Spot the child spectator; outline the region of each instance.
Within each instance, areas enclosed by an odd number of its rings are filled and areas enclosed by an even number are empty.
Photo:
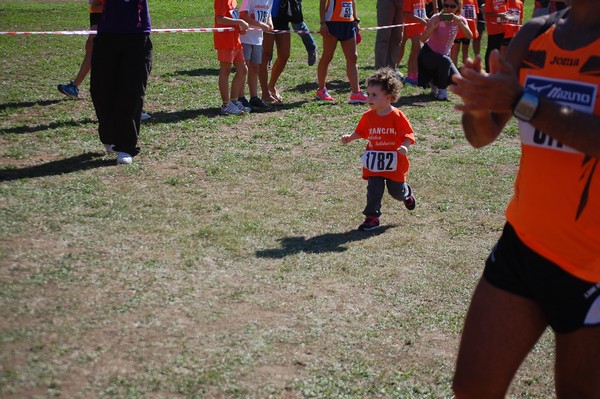
[[[262,99],[258,97],[258,79],[259,67],[262,61],[262,53],[263,31],[272,31],[273,25],[271,16],[272,0],[243,0],[242,6],[240,10],[240,18],[247,22],[252,27],[260,28],[249,30],[246,34],[241,36],[244,57],[246,61],[248,72],[247,80],[250,96],[250,102],[245,98],[243,84],[238,95],[238,101],[245,107],[249,107],[254,111],[266,111],[272,109]]]
[[[239,115],[251,110],[245,107],[235,99],[244,85],[247,72],[247,68],[245,63],[242,46],[240,38],[240,33],[245,34],[249,27],[247,22],[239,18],[236,0],[214,0],[215,20],[215,28],[227,28],[234,27],[233,31],[228,30],[219,32],[220,31],[214,31],[214,47],[217,51],[220,64],[218,83],[219,90],[222,100],[221,113],[225,115]],[[232,63],[235,67],[236,71],[233,79],[231,83],[231,92],[229,89],[229,79]]]
[[[510,20],[505,27],[504,39],[502,43],[501,53],[504,57],[508,46],[510,42],[519,30],[522,25],[523,21],[523,17],[524,5],[521,0],[508,0],[508,9],[507,14]]]
[[[486,72],[489,72],[489,68],[488,64],[490,55],[493,49],[501,50],[501,46],[504,39],[505,25],[506,19],[505,19],[508,8],[508,0],[487,0],[484,7],[484,12],[488,36],[487,46],[485,56],[485,68]]]
[[[413,129],[405,115],[391,104],[398,100],[400,91],[402,85],[395,71],[389,67],[385,67],[378,70],[366,80],[369,110],[362,115],[354,133],[342,136],[342,143],[346,144],[361,138],[369,141],[362,157],[363,171],[363,179],[367,180],[367,204],[363,211],[366,218],[358,228],[360,230],[372,230],[379,228],[383,194],[386,186],[390,195],[395,199],[403,202],[407,209],[413,210],[417,204],[411,188],[406,182],[406,178],[409,168],[408,149],[415,141]]]
[[[479,9],[478,0],[463,0],[462,11],[462,16],[466,19],[473,36],[473,41],[479,38],[478,25],[478,19]],[[471,41],[470,39],[466,38],[463,32],[459,30],[458,32],[451,51],[451,58],[456,67],[458,64],[458,54],[462,51],[462,62],[464,65],[469,57],[469,48]],[[475,56],[479,56],[479,49],[475,55]]]
[[[319,62],[317,75],[319,87],[316,94],[316,99],[326,101],[335,101],[326,88],[326,79],[329,65],[333,58],[337,43],[340,42],[346,61],[346,74],[351,87],[352,92],[349,99],[349,104],[362,103],[366,103],[367,97],[360,88],[359,84],[357,60],[356,39],[357,26],[359,22],[356,13],[356,4],[355,0],[348,1],[332,0],[320,0],[320,20],[321,26],[320,33],[323,38],[323,52]]]
[[[410,24],[416,23],[418,25],[409,25],[405,27],[403,40],[401,44],[400,57],[398,61],[398,67],[402,59],[406,43],[409,38],[411,41],[411,49],[408,62],[407,75],[404,82],[415,87],[418,83],[418,64],[417,60],[421,47],[421,42],[420,37],[427,25],[428,19],[426,15],[426,4],[425,0],[404,0],[403,13],[405,23]]]
[[[91,62],[94,38],[97,36],[94,34],[89,34],[85,44],[85,55],[76,77],[68,84],[59,84],[57,87],[58,90],[69,98],[78,99],[79,93],[79,87],[91,69]],[[98,23],[102,14],[104,0],[92,0],[90,3],[89,10],[90,30],[97,30]]]

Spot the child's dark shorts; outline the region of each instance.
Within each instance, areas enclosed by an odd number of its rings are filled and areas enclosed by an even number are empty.
[[[328,21],[326,23],[328,28],[329,34],[334,36],[340,41],[346,41],[351,39],[355,36],[356,32],[356,26],[354,22],[348,22]]]
[[[495,287],[532,300],[540,307],[548,323],[556,333],[568,333],[583,327],[600,326],[600,282],[590,282],[582,280],[566,272],[554,263],[539,255],[527,247],[518,237],[512,226],[506,223],[503,233],[486,262],[484,273],[484,278]]]

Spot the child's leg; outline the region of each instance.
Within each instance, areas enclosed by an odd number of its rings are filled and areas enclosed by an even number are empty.
[[[469,56],[469,47],[470,41],[466,42],[468,43],[463,43],[462,46],[462,61],[463,65],[465,65]],[[456,67],[457,66],[459,65],[455,63]]]
[[[358,74],[357,58],[358,58],[356,46],[356,39],[354,36],[352,39],[346,40],[341,42],[341,46],[346,60],[346,69],[347,77],[351,87],[352,93],[358,93],[360,89]]]
[[[269,92],[273,95],[277,95],[276,84],[286,65],[290,56],[291,42],[291,34],[285,33],[287,34],[280,34],[275,36],[275,43],[277,47],[277,57],[272,66],[271,73],[271,77],[268,84]]]
[[[220,67],[219,72],[218,85],[223,104],[227,104],[230,100],[229,87],[229,78],[231,71],[231,62],[220,61]]]
[[[451,50],[450,57],[455,65],[457,65],[458,55],[460,51],[461,45],[462,44],[458,43],[455,42],[452,47]]]
[[[367,202],[366,206],[363,211],[364,216],[375,216],[379,217],[381,214],[381,203],[384,192],[385,186],[385,178],[377,176],[373,176],[368,178],[367,190]]]
[[[395,199],[399,201],[404,201],[408,199],[412,193],[410,186],[405,182],[399,182],[387,179],[386,183],[389,194]]]
[[[323,52],[318,64],[317,71],[317,75],[318,85],[320,89],[325,87],[326,83],[326,79],[329,65],[333,58],[334,54],[338,41],[336,37],[330,34],[323,37]]]
[[[97,35],[89,35],[86,41],[85,48],[86,52],[83,60],[77,75],[74,81],[75,85],[79,87],[89,72],[91,68],[91,62],[94,37]],[[97,27],[95,24],[91,29],[95,30]]]
[[[240,92],[243,93],[243,90],[247,73],[247,69],[245,60],[240,60],[235,61],[234,64],[236,72],[232,81],[231,86],[231,98],[236,99]]]
[[[268,66],[269,62],[272,58],[273,54],[273,47],[275,38],[275,34],[266,33],[263,35],[262,56],[262,60],[260,66],[259,65],[258,78],[260,83],[262,94],[262,98],[265,100],[272,100],[268,88]]]
[[[248,70],[248,77],[247,79],[250,97],[258,97],[258,80],[259,66],[260,64],[252,62],[247,62]]]
[[[410,38],[411,42],[411,51],[409,56],[408,69],[408,74],[416,76],[418,73],[418,64],[417,60],[421,47],[420,35],[417,35]]]

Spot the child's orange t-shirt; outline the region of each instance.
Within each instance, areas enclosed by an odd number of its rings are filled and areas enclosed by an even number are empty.
[[[237,9],[237,4],[236,0],[214,0],[215,19],[214,23],[216,28],[229,28],[233,27],[234,31],[214,32],[214,48],[219,50],[238,49],[242,49],[242,44],[241,44],[239,27],[230,25],[221,24],[217,23],[216,17],[221,16],[235,19],[239,19],[239,13]]]

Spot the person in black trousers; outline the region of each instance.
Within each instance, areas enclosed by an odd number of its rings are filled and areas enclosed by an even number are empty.
[[[130,164],[140,150],[138,143],[141,116],[148,78],[152,65],[152,44],[150,39],[151,23],[147,0],[105,0],[102,17],[99,22],[92,55],[91,82],[90,91],[99,124],[99,137],[109,154],[116,154],[118,164]]]

